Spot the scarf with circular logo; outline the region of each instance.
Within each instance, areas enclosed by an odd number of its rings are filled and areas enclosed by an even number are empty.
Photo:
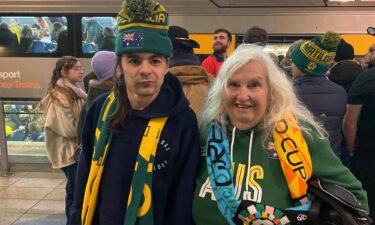
[[[292,198],[300,201],[301,206],[285,209],[281,209],[247,200],[239,200],[234,197],[234,187],[231,161],[229,150],[229,142],[222,127],[214,121],[209,123],[207,142],[207,166],[212,188],[214,192],[219,210],[230,225],[235,225],[250,224],[251,221],[260,220],[265,220],[273,222],[273,224],[300,224],[306,221],[307,217],[307,212],[310,206],[307,196],[307,181],[311,176],[312,170],[312,166],[309,152],[305,141],[294,116],[290,115],[277,123],[274,130],[273,135],[276,151],[279,157],[280,164],[286,179],[290,193]]]

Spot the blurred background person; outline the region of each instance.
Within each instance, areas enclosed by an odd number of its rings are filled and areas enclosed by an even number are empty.
[[[103,38],[101,46],[101,50],[112,51],[116,50],[115,49],[115,41],[116,39],[114,31],[110,28],[109,27],[105,27],[103,31]]]
[[[200,62],[198,58],[194,55],[194,48],[199,48],[200,46],[195,40],[189,39],[189,34],[187,30],[181,27],[177,26],[171,26],[168,31],[168,35],[172,42],[172,56],[169,64],[170,68],[169,71],[177,77],[180,81],[183,87],[183,90],[186,96],[190,103],[189,107],[190,106],[198,117],[202,110],[203,105],[207,95],[208,89],[213,79],[213,76],[207,73],[204,68],[200,66]]]
[[[51,39],[49,34],[46,30],[42,28],[42,29],[39,30],[39,35],[38,39],[44,42],[50,42]]]
[[[9,23],[9,28],[15,35],[16,33],[18,44],[20,43],[20,25],[17,20],[18,19],[12,18],[10,18]]]
[[[271,52],[272,53],[268,53],[271,58],[276,65],[279,65],[279,59],[275,53]]]
[[[327,132],[331,145],[331,149],[335,152],[338,157],[341,157],[341,146],[343,138],[342,131],[342,123],[346,108],[346,101],[347,95],[344,88],[327,79],[326,74],[335,56],[336,49],[340,39],[339,34],[329,31],[322,36],[303,43],[296,47],[291,55],[292,61],[292,74],[294,78],[294,85],[297,95],[301,101],[314,115],[316,120],[322,123]]]
[[[354,49],[351,44],[347,43],[345,40],[341,39],[338,45],[335,57],[333,63],[331,67],[327,72],[327,76],[329,80],[343,87],[347,93],[348,93],[354,81],[358,75],[363,70],[359,63],[354,61]],[[345,139],[344,137],[341,146],[341,158],[344,164],[350,168],[351,168],[351,160],[349,155]]]
[[[105,93],[110,91],[113,87],[115,83],[116,75],[116,67],[117,57],[115,53],[108,51],[100,51],[95,54],[91,60],[91,65],[92,73],[98,78],[93,82],[89,83],[88,90],[87,100],[81,111],[78,129],[78,141],[79,147],[81,144],[81,139],[82,129],[84,125],[86,116],[89,109],[91,105],[95,100],[99,96]]]
[[[34,24],[30,27],[32,27],[32,34],[35,39],[39,39],[39,29],[40,31],[39,25],[35,24]]]
[[[232,42],[232,38],[231,33],[227,30],[223,28],[219,28],[214,31],[213,48],[213,54],[208,56],[202,63],[201,66],[206,69],[206,71],[215,77],[216,77],[217,74],[221,66],[224,61],[228,56],[227,51]]]
[[[363,69],[371,68],[373,66],[374,62],[372,62],[373,57],[375,49],[375,44],[370,47],[368,52],[360,59],[360,63]]]
[[[56,32],[57,38],[57,43],[56,54],[61,55],[68,55],[73,53],[74,51],[73,47],[74,46],[70,45],[68,32],[65,26],[59,22],[55,22],[53,25],[53,31]]]
[[[357,76],[352,85],[348,94],[347,109],[343,123],[343,129],[347,144],[347,148],[352,156],[352,168],[353,172],[363,184],[364,189],[367,191],[368,195],[370,210],[370,215],[375,222],[375,178],[371,172],[375,170],[375,153],[374,149],[375,143],[375,53],[370,59],[369,68],[363,71]]]
[[[30,25],[24,24],[21,31],[21,36],[19,48],[20,52],[27,53],[31,52],[32,48],[33,41],[35,40],[35,39],[32,33],[32,29]]]
[[[116,77],[116,67],[117,57],[115,53],[111,51],[100,51],[95,54],[91,60],[91,66],[92,72],[96,75],[98,82],[92,82],[89,86],[87,102],[89,107],[96,97],[109,91],[110,91],[114,84]]]
[[[84,34],[84,39],[83,39],[85,42],[97,45],[101,44],[101,42],[103,38],[103,33],[102,35],[103,29],[103,28],[97,20],[92,17],[86,17],[86,21],[87,23],[85,27]],[[101,47],[102,46],[99,46],[99,50]]]
[[[267,45],[268,41],[268,34],[266,30],[262,28],[255,26],[254,26],[250,28],[244,33],[243,42],[244,43],[249,44],[253,44],[264,47]]]
[[[332,67],[329,70],[327,75],[330,80],[335,83],[343,87],[346,91],[348,93],[351,86],[353,82],[357,76],[362,70],[361,66],[353,60],[354,58],[354,49],[352,45],[348,43],[343,39],[341,39],[337,47],[336,55],[335,56]]]
[[[288,77],[289,78],[293,78],[291,69],[292,65],[292,61],[291,57],[292,53],[296,47],[300,45],[301,44],[307,40],[303,40],[301,39],[296,41],[295,41],[290,45],[286,54],[284,58],[280,61],[280,65]]]
[[[50,35],[50,31],[47,23],[43,17],[35,17],[36,21],[36,24],[38,24],[40,28],[45,30],[45,31],[48,35],[48,36]]]
[[[77,84],[82,82],[83,74],[82,68],[80,62],[76,58],[69,56],[64,56],[57,61],[46,95],[41,101],[38,108],[42,110],[45,117],[44,129],[45,135],[45,142],[48,158],[51,163],[53,168],[58,168],[62,170],[67,178],[66,189],[66,204],[65,208],[67,219],[67,224],[69,224],[70,216],[70,208],[74,199],[74,190],[77,167],[78,146],[77,145],[77,129],[79,120],[79,116],[87,95]]]
[[[8,24],[6,22],[2,22],[0,25],[0,47],[6,48],[5,49],[5,51],[12,52],[18,49],[18,42],[17,35],[13,33],[10,29]]]

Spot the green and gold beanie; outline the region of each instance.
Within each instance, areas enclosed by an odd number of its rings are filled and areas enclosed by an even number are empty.
[[[149,52],[168,57],[170,57],[172,48],[171,42],[167,34],[168,28],[168,13],[163,6],[153,0],[123,0],[121,7],[121,10],[117,16],[118,34],[116,38],[115,51],[117,55],[142,52]]]
[[[331,65],[331,63],[335,57],[337,46],[340,40],[340,35],[334,32],[328,31],[321,37],[317,37],[303,43],[296,47],[291,56],[293,62],[304,74],[314,76],[324,76]]]

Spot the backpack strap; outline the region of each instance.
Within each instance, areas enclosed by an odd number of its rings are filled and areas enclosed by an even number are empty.
[[[310,222],[322,220],[329,223],[339,225],[368,225],[372,224],[372,219],[367,215],[365,211],[356,198],[351,192],[340,186],[333,184],[329,184],[321,182],[320,180],[315,178],[308,181],[309,187],[308,191],[313,194],[315,198],[312,203],[312,206],[309,212],[309,218]]]

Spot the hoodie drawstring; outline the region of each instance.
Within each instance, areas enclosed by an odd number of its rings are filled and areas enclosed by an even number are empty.
[[[250,194],[248,190],[248,183],[250,175],[251,163],[251,156],[252,152],[253,138],[254,132],[252,129],[250,136],[248,152],[248,156],[247,171],[246,179],[245,184],[245,188],[246,192],[244,194],[244,199],[250,199],[250,196],[247,196]],[[233,150],[235,139],[236,126],[232,130],[232,138],[231,143],[230,154],[231,166],[233,163]]]

